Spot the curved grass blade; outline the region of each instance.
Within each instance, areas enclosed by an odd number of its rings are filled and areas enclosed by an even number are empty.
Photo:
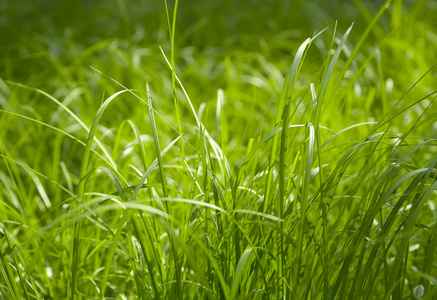
[[[253,248],[249,248],[244,251],[238,263],[234,274],[234,278],[232,282],[230,294],[230,299],[236,299],[236,298],[238,291],[239,286],[244,272],[245,267],[253,250],[251,249]]]
[[[93,142],[95,138],[95,133],[100,120],[107,106],[118,96],[123,93],[127,92],[127,90],[121,90],[108,98],[101,106],[98,111],[96,115],[89,131],[88,138],[86,144],[85,152],[83,158],[81,166],[79,188],[78,186],[77,198],[83,201],[86,180],[84,180],[88,171],[89,162],[91,153],[91,147]],[[80,227],[80,222],[74,223],[74,233],[72,250],[71,269],[71,280],[69,294],[71,299],[75,300],[77,295],[76,290],[79,262],[79,249]]]

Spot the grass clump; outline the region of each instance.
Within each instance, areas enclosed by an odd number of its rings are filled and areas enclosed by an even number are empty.
[[[1,38],[10,33],[11,40],[1,48],[3,70],[0,74],[0,239],[0,294],[3,299],[434,299],[436,295],[436,241],[437,135],[435,75],[435,5],[430,1],[394,1],[380,3],[332,1],[331,6],[298,1],[294,3],[251,1],[262,9],[249,12],[244,2],[221,4],[194,1],[156,4],[147,7],[133,1],[115,1],[109,5],[56,3],[50,10],[43,10],[43,4],[29,4],[45,16],[37,17],[22,4],[2,3]],[[24,17],[34,21],[8,26]],[[69,14],[71,23],[64,23]]]

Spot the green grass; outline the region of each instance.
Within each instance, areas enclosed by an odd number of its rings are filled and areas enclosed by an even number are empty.
[[[436,1],[218,1],[100,1],[81,3],[66,1],[4,1],[0,3],[0,84],[0,299],[437,299],[437,112],[436,108],[437,84]]]

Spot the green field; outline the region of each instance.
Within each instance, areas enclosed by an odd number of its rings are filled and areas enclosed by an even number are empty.
[[[222,0],[102,0],[88,1],[66,0],[2,0],[0,8],[0,299],[398,299],[437,299],[437,22],[437,0],[348,1]]]

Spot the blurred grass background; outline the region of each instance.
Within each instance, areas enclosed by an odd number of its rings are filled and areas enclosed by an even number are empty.
[[[178,8],[175,41],[175,56],[176,74],[180,77],[196,107],[205,102],[207,110],[214,110],[218,89],[222,89],[227,100],[225,106],[228,116],[235,128],[244,127],[252,118],[252,123],[241,144],[246,145],[249,138],[257,136],[263,124],[268,128],[276,113],[277,99],[293,54],[302,41],[323,29],[328,28],[313,44],[297,85],[302,96],[311,82],[317,82],[324,70],[326,54],[330,47],[337,21],[337,31],[342,34],[354,21],[354,27],[346,45],[345,53],[349,55],[385,1],[260,1],[207,1],[183,0]],[[66,98],[73,111],[90,124],[104,96],[115,93],[120,87],[90,68],[95,68],[126,86],[144,92],[147,81],[150,85],[157,100],[155,106],[175,125],[172,103],[171,72],[162,56],[159,46],[170,58],[170,36],[164,1],[130,1],[126,0],[102,1],[24,1],[1,1],[0,7],[0,78],[43,90],[57,98]],[[357,123],[381,118],[387,112],[386,97],[390,98],[393,103],[436,62],[435,52],[437,41],[436,0],[402,1],[396,0],[372,29],[345,77],[350,77],[364,65],[364,73],[331,104],[340,107],[347,119],[327,118],[326,125],[333,129],[353,117]],[[141,120],[132,108],[135,104],[128,99],[106,114],[108,120],[119,122],[133,116]],[[3,95],[0,104],[4,106],[27,97],[28,90],[15,90],[13,98],[8,94],[10,89],[2,82]],[[429,87],[436,84],[435,76],[426,76],[419,83],[409,101],[424,96],[419,92],[430,93]],[[43,105],[39,95],[32,95],[28,103],[41,114],[52,109],[45,100]],[[213,129],[214,122],[206,122],[207,128]],[[182,112],[189,112],[188,106],[182,105]],[[174,3],[168,2],[170,12]],[[437,132],[433,126],[431,137]]]

